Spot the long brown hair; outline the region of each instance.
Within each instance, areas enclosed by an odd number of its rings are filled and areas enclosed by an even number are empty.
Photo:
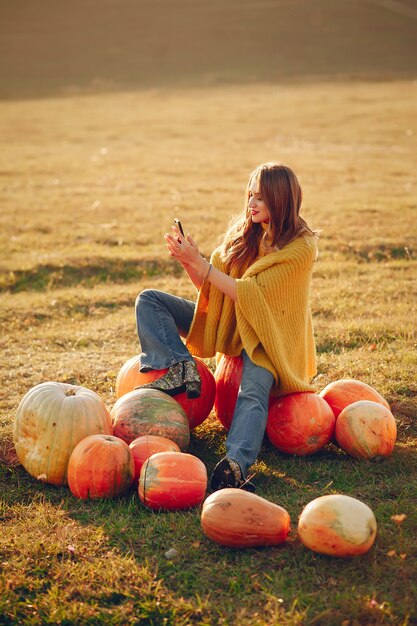
[[[306,235],[317,236],[299,214],[302,200],[302,191],[296,175],[289,167],[279,163],[272,162],[260,165],[250,174],[245,194],[244,209],[241,215],[231,223],[221,246],[221,255],[229,270],[233,266],[239,267],[253,262],[258,255],[261,239],[265,249],[270,250],[281,248],[300,236]],[[251,185],[254,180],[258,181],[259,192],[268,210],[270,219],[267,228],[263,228],[262,224],[252,222],[248,206]]]

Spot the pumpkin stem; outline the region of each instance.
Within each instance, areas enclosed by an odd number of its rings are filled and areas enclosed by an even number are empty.
[[[68,397],[71,396],[75,396],[76,394],[77,389],[68,389],[65,391],[65,395]]]

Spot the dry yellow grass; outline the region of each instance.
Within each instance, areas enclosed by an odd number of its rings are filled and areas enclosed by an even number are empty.
[[[11,492],[5,506],[5,595],[8,614],[27,622],[88,622],[149,624],[228,623],[256,624],[337,623],[406,623],[412,613],[413,546],[413,455],[417,449],[416,408],[416,176],[417,134],[414,117],[417,83],[407,80],[395,82],[344,82],[148,90],[0,103],[0,134],[6,147],[0,155],[1,216],[0,257],[2,371],[0,381],[2,480]],[[317,389],[336,378],[355,377],[374,385],[389,399],[399,424],[399,440],[393,460],[384,466],[364,467],[329,454],[317,459],[285,459],[266,448],[257,466],[262,494],[290,507],[295,522],[302,503],[325,490],[342,489],[371,503],[381,521],[379,543],[372,556],[358,564],[323,563],[292,546],[287,553],[232,555],[200,542],[196,516],[150,516],[134,503],[82,505],[62,491],[41,487],[16,467],[10,443],[12,424],[19,401],[30,387],[46,380],[70,381],[95,389],[110,407],[115,402],[114,385],[119,366],[137,351],[133,306],[137,292],[150,285],[192,298],[194,290],[166,255],[162,236],[177,215],[207,255],[216,245],[232,213],[240,212],[247,175],[260,161],[281,160],[298,172],[304,191],[304,214],[312,226],[321,230],[320,254],[313,280],[312,302],[319,358]],[[210,466],[222,445],[220,428],[211,419],[195,436],[193,448]],[[401,552],[401,541],[392,529],[390,514],[408,512],[405,544],[410,560],[388,559],[388,548]],[[199,546],[182,546],[184,563],[168,564],[163,556],[166,540],[180,542],[192,533]],[[33,617],[18,593],[27,587],[32,595]],[[84,553],[73,558],[66,548],[73,542]],[[140,579],[147,595],[139,612]],[[219,571],[213,585],[206,572]],[[43,589],[42,576],[53,583]],[[307,572],[303,582],[297,573]]]
[[[321,230],[321,250],[312,294],[319,342],[340,341],[355,333],[360,345],[398,341],[412,348],[416,242],[416,135],[412,125],[417,85],[413,82],[267,86],[263,85],[175,91],[161,90],[0,104],[1,134],[7,147],[0,158],[2,192],[1,241],[3,344],[8,365],[3,374],[10,379],[6,404],[10,410],[28,387],[57,371],[53,352],[45,359],[45,350],[57,351],[63,361],[63,374],[70,378],[93,362],[98,374],[117,369],[121,359],[136,349],[132,306],[137,292],[145,285],[156,284],[191,297],[193,290],[169,261],[161,238],[177,214],[207,255],[215,247],[231,215],[240,211],[247,173],[261,161],[284,160],[299,174],[304,190],[304,214],[313,226]],[[123,283],[123,278],[136,277],[146,261],[161,264],[155,275]],[[24,385],[13,369],[20,361],[27,378]],[[52,291],[33,291],[35,285],[50,285]],[[23,289],[22,293],[7,293],[8,289]],[[388,389],[392,383],[388,376],[384,383]],[[379,353],[368,356],[375,361]]]

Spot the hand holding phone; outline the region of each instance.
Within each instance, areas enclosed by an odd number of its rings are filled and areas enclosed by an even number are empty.
[[[174,221],[175,224],[179,230],[182,236],[184,237],[184,231],[181,223],[179,219],[175,218]]]

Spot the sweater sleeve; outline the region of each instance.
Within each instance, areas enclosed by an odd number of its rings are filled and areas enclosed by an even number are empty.
[[[276,387],[273,395],[281,395],[298,391],[314,391],[308,379],[315,374],[315,349],[309,301],[310,286],[313,262],[316,255],[316,244],[313,237],[297,239],[280,250],[265,256],[251,265],[237,282],[237,303],[231,300],[207,281],[200,290],[194,317],[186,342],[191,353],[196,356],[211,357],[218,351],[235,357],[244,348],[253,362],[271,371],[275,379]],[[224,272],[224,268],[218,250],[213,253],[211,260],[214,266]]]
[[[249,270],[242,278],[237,280],[237,291],[236,316],[239,333],[243,340],[244,347],[251,359],[267,368],[273,373],[276,383],[285,389],[309,388],[306,382],[315,372],[315,350],[309,304],[309,297],[311,270],[315,255],[314,246],[304,245],[296,245],[290,253],[277,258],[277,262],[263,270],[255,274]]]

